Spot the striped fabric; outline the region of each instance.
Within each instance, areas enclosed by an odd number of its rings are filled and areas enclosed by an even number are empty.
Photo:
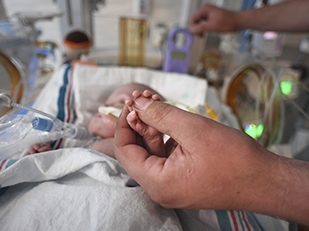
[[[3,159],[5,160],[1,160],[0,165],[0,171],[4,170],[5,169],[14,164],[17,160],[18,159]]]
[[[251,213],[240,211],[231,211],[219,210],[221,211],[216,211],[216,213],[220,230],[229,231],[264,231],[264,229],[253,213]]]
[[[56,116],[59,119],[64,122],[70,123],[74,123],[76,119],[76,114],[74,108],[74,101],[73,86],[72,69],[70,64],[66,64],[65,70],[63,76],[63,82],[59,89],[59,93],[57,103],[58,108],[58,112]],[[65,140],[61,139],[52,143],[52,149],[58,149],[62,147]]]

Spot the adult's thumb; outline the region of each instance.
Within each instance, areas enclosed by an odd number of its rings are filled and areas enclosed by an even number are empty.
[[[207,124],[204,117],[183,110],[171,105],[164,103],[160,101],[139,101],[139,97],[134,101],[133,108],[137,113],[139,118],[145,123],[163,133],[168,135],[174,139],[178,143],[182,145],[193,139],[198,134],[197,131],[201,131],[202,127],[207,126]]]

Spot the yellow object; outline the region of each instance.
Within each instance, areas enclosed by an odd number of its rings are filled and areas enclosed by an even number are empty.
[[[98,109],[98,111],[100,114],[107,115],[111,114],[115,116],[115,117],[119,117],[121,113],[122,110],[123,109],[110,106],[100,106]]]
[[[184,110],[188,111],[192,113],[199,114],[197,110],[196,110],[181,102],[177,101],[165,101],[165,103],[172,105]]]
[[[166,103],[170,104],[177,107],[190,112],[192,113],[204,115],[209,118],[213,120],[217,120],[219,119],[219,115],[216,113],[214,109],[210,107],[210,105],[206,103],[204,104],[205,112],[200,113],[199,110],[194,109],[185,104],[181,102],[175,101],[166,101]]]
[[[120,20],[120,38],[119,61],[119,65],[124,66],[144,66],[145,47],[147,35],[148,27],[148,22],[144,19],[140,19],[121,17]]]
[[[206,111],[206,116],[211,119],[216,120],[220,119],[219,118],[219,115],[209,106],[210,105],[206,103],[204,104]]]

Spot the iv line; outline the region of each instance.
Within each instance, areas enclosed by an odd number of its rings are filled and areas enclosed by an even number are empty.
[[[51,115],[37,109],[25,106],[12,101],[12,99],[9,94],[5,93],[0,93],[0,105],[2,105],[6,107],[13,107],[23,109],[27,109],[25,110],[31,111],[35,113],[37,113],[47,117],[52,120],[55,124],[60,125],[63,123],[59,121],[59,120]]]

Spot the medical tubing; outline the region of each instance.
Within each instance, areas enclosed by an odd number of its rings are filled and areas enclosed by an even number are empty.
[[[61,138],[67,138],[83,140],[90,138],[91,136],[86,129],[86,128],[72,124],[63,122],[56,124],[52,121],[51,120],[39,117],[34,117],[31,123],[33,128],[40,131],[54,133],[52,132],[58,131],[62,131],[62,137],[58,137]]]
[[[0,159],[4,159],[11,158],[16,155],[23,156],[30,149],[33,144],[45,144],[52,141],[56,140],[64,136],[64,131],[57,131],[55,132],[50,132],[52,133],[47,132],[33,133],[29,133],[18,142],[7,145],[8,146],[1,147],[0,154]]]
[[[61,126],[62,122],[62,121],[49,114],[42,111],[38,110],[37,109],[25,106],[12,101],[11,96],[8,94],[4,93],[0,93],[0,105],[2,105],[6,107],[13,107],[23,109],[25,109],[32,112],[37,113],[46,117],[52,120],[56,125]]]
[[[8,107],[12,107],[24,109],[44,116],[50,119],[50,120],[38,117],[36,117],[32,120],[32,124],[33,128],[37,130],[50,132],[55,131],[64,131],[64,133],[65,137],[59,137],[62,138],[66,138],[79,139],[84,140],[90,138],[91,136],[86,129],[86,128],[63,122],[60,120],[49,114],[42,111],[13,102],[9,94],[4,93],[0,93],[0,104],[5,106]]]
[[[39,110],[18,104],[19,103],[12,102],[11,105],[13,107],[24,109],[29,110],[27,111],[32,111],[32,112],[40,114],[47,117],[48,118],[50,118],[55,124],[59,126],[59,125],[63,124],[61,123],[63,122],[49,114]]]
[[[263,124],[265,124],[267,123],[267,119],[268,117],[273,115],[272,111],[272,107],[275,99],[275,97],[280,86],[281,77],[284,72],[283,68],[282,70],[281,68],[278,75],[274,75],[276,74],[270,70],[267,70],[271,73],[271,77],[274,79],[273,83],[274,81],[273,89],[269,98],[268,103],[265,108],[263,119]],[[260,140],[260,143],[265,143],[265,138],[263,135]],[[263,77],[262,75],[261,77]]]

